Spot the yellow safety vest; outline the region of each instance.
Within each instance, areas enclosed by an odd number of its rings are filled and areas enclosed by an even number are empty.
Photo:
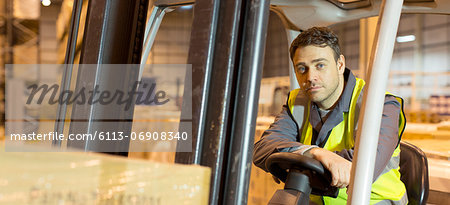
[[[407,200],[406,189],[400,178],[399,168],[400,146],[397,146],[388,164],[376,181],[372,184],[370,204],[374,204],[388,200],[392,203],[397,204],[402,204]],[[349,111],[348,113],[344,112],[342,122],[333,128],[323,148],[332,151],[340,151],[344,149],[350,149],[354,147],[355,142],[353,137],[355,125],[355,110],[358,98],[365,84],[364,80],[356,78],[356,83],[352,95]],[[306,145],[311,145],[313,128],[309,121],[310,103],[309,101],[305,110],[303,129],[301,131],[301,137],[300,142]],[[339,194],[337,198],[323,197],[312,195],[310,200],[318,204],[346,204],[347,200],[346,188],[339,189]],[[406,121],[403,109],[403,99],[387,92],[386,95],[392,95],[397,99],[401,106],[399,125],[399,142],[404,129]],[[291,91],[288,100],[288,105],[291,113],[293,113],[296,98],[301,89],[296,89]]]

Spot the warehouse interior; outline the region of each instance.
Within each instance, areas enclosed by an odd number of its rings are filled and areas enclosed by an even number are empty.
[[[426,14],[401,14],[401,16],[389,76],[388,90],[404,98],[407,124],[402,140],[412,143],[424,151],[428,159],[430,187],[428,204],[445,204],[450,198],[450,23],[450,14]],[[74,0],[0,0],[0,95],[1,129],[3,134],[8,116],[8,108],[20,94],[28,95],[25,85],[42,81],[60,84],[63,74],[62,68],[57,67],[46,70],[47,66],[28,66],[25,73],[17,73],[8,64],[21,65],[64,64],[70,31],[70,25]],[[271,10],[269,18],[256,125],[255,141],[259,140],[263,131],[267,128],[281,110],[290,89],[289,78],[290,61],[288,51],[288,34],[279,15]],[[151,179],[161,183],[168,183],[185,178],[184,185],[174,185],[173,190],[177,191],[205,203],[210,191],[200,190],[208,186],[208,172],[199,166],[189,169],[175,164],[176,144],[136,143],[131,142],[130,149],[128,156],[129,162],[107,156],[100,159],[107,161],[104,166],[113,166],[117,163],[125,163],[129,167],[150,166],[160,171]],[[194,11],[192,4],[171,9],[165,14],[155,38],[153,45],[145,64],[187,64]],[[150,106],[136,105],[133,115],[135,120],[131,129],[136,132],[148,130],[178,130],[181,113],[186,74],[182,73],[174,79],[167,79],[157,75],[158,70],[150,68],[143,71],[143,76],[154,77],[167,83],[164,88],[171,91],[168,96],[170,100],[167,105],[160,109]],[[365,78],[367,74],[366,70],[378,17],[370,17],[337,24],[329,26],[341,39],[340,43],[347,60],[347,65],[359,78]],[[283,186],[274,182],[270,174],[259,169],[252,165],[248,199],[250,205],[266,204],[275,191]],[[41,201],[36,204],[56,203],[57,194],[53,195],[51,191],[46,196],[40,190],[54,190],[64,186],[54,184],[52,188],[41,179],[40,183],[29,180],[33,188],[20,191],[25,185],[5,194],[0,193],[0,205],[15,200],[27,203],[30,195]],[[89,170],[83,173],[68,172],[56,177],[71,177],[74,184],[79,180],[88,185],[91,171],[96,177],[100,186],[113,186],[103,181],[115,176],[113,171],[121,171],[119,166],[115,166],[117,170],[104,171],[104,176],[98,175],[99,170]],[[113,193],[124,192],[129,193],[147,191],[154,192],[162,199],[173,197],[149,185],[142,184],[146,178],[133,178],[132,183],[140,184],[140,188],[126,190],[127,185],[122,186],[123,190],[104,190],[104,200],[124,200],[113,197]],[[56,114],[57,106],[43,107],[23,106],[22,113],[24,118],[33,118]],[[85,24],[88,1],[83,1],[74,64],[79,64]],[[54,121],[43,123],[36,123],[29,121],[21,125],[33,130],[48,131],[53,129]],[[17,163],[14,159],[21,159],[21,153],[10,153],[11,155],[1,153],[0,164],[4,163],[14,167]],[[7,175],[20,171],[18,167],[7,171],[0,171],[0,190],[8,190]],[[76,199],[70,199],[70,194],[64,193],[65,200],[72,200],[72,204],[82,204],[83,200],[92,200],[99,203],[98,199],[89,195],[74,195]],[[73,167],[82,167],[81,162],[90,158],[73,153],[64,156],[74,158]],[[24,90],[8,89],[8,83],[18,79],[23,81]],[[186,174],[167,181],[158,181],[159,176],[171,177],[168,173],[178,173],[176,169],[181,170]],[[137,205],[141,202],[152,202],[158,199],[137,196],[133,199]],[[49,153],[43,153],[43,158],[54,161],[63,160]],[[32,167],[40,167],[39,163],[33,160],[22,161]],[[66,169],[48,163],[49,169]],[[95,188],[79,186],[78,191]],[[121,183],[120,178],[110,183]],[[71,87],[77,81],[73,76]],[[2,135],[0,141],[4,142],[6,136]],[[197,181],[188,177],[195,175]],[[161,167],[166,168],[167,172],[161,171]],[[98,161],[90,160],[94,165]],[[26,166],[17,166],[27,170]],[[66,126],[65,133],[70,129]]]

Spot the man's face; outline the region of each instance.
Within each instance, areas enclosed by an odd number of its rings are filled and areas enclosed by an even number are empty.
[[[328,109],[335,104],[335,103],[339,98],[343,89],[343,75],[345,68],[345,60],[342,54],[336,63],[333,51],[329,46],[321,47],[311,45],[304,47],[300,47],[297,49],[293,58],[294,68],[299,85],[302,90],[310,100],[318,104],[323,109]]]

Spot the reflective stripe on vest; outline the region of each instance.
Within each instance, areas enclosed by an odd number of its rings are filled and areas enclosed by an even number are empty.
[[[403,183],[400,179],[399,166],[399,161],[400,147],[398,142],[398,144],[387,166],[372,185],[370,204],[376,204],[382,202],[390,201],[393,204],[404,204],[404,199],[406,197],[406,189]],[[333,128],[323,148],[332,151],[340,151],[344,149],[350,149],[354,147],[354,129],[356,124],[355,117],[355,113],[358,98],[365,84],[364,80],[356,78],[356,83],[352,95],[349,111],[348,113],[344,112],[343,117],[343,121]],[[309,122],[310,100],[305,108],[301,133],[300,142],[306,145],[311,145],[312,135],[313,130],[312,126]],[[344,188],[339,190],[339,194],[337,198],[314,196],[316,195],[311,195],[311,201],[318,204],[346,204],[347,199],[346,188]],[[399,142],[404,131],[406,121],[403,109],[403,99],[387,92],[386,95],[393,95],[401,105],[399,124]],[[294,108],[295,102],[300,89],[295,89],[290,92],[288,100],[289,111],[292,113]]]

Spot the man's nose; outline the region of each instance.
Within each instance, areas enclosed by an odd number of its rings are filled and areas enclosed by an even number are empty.
[[[307,80],[310,82],[315,82],[317,79],[318,74],[316,70],[314,69],[309,69],[307,73]]]

